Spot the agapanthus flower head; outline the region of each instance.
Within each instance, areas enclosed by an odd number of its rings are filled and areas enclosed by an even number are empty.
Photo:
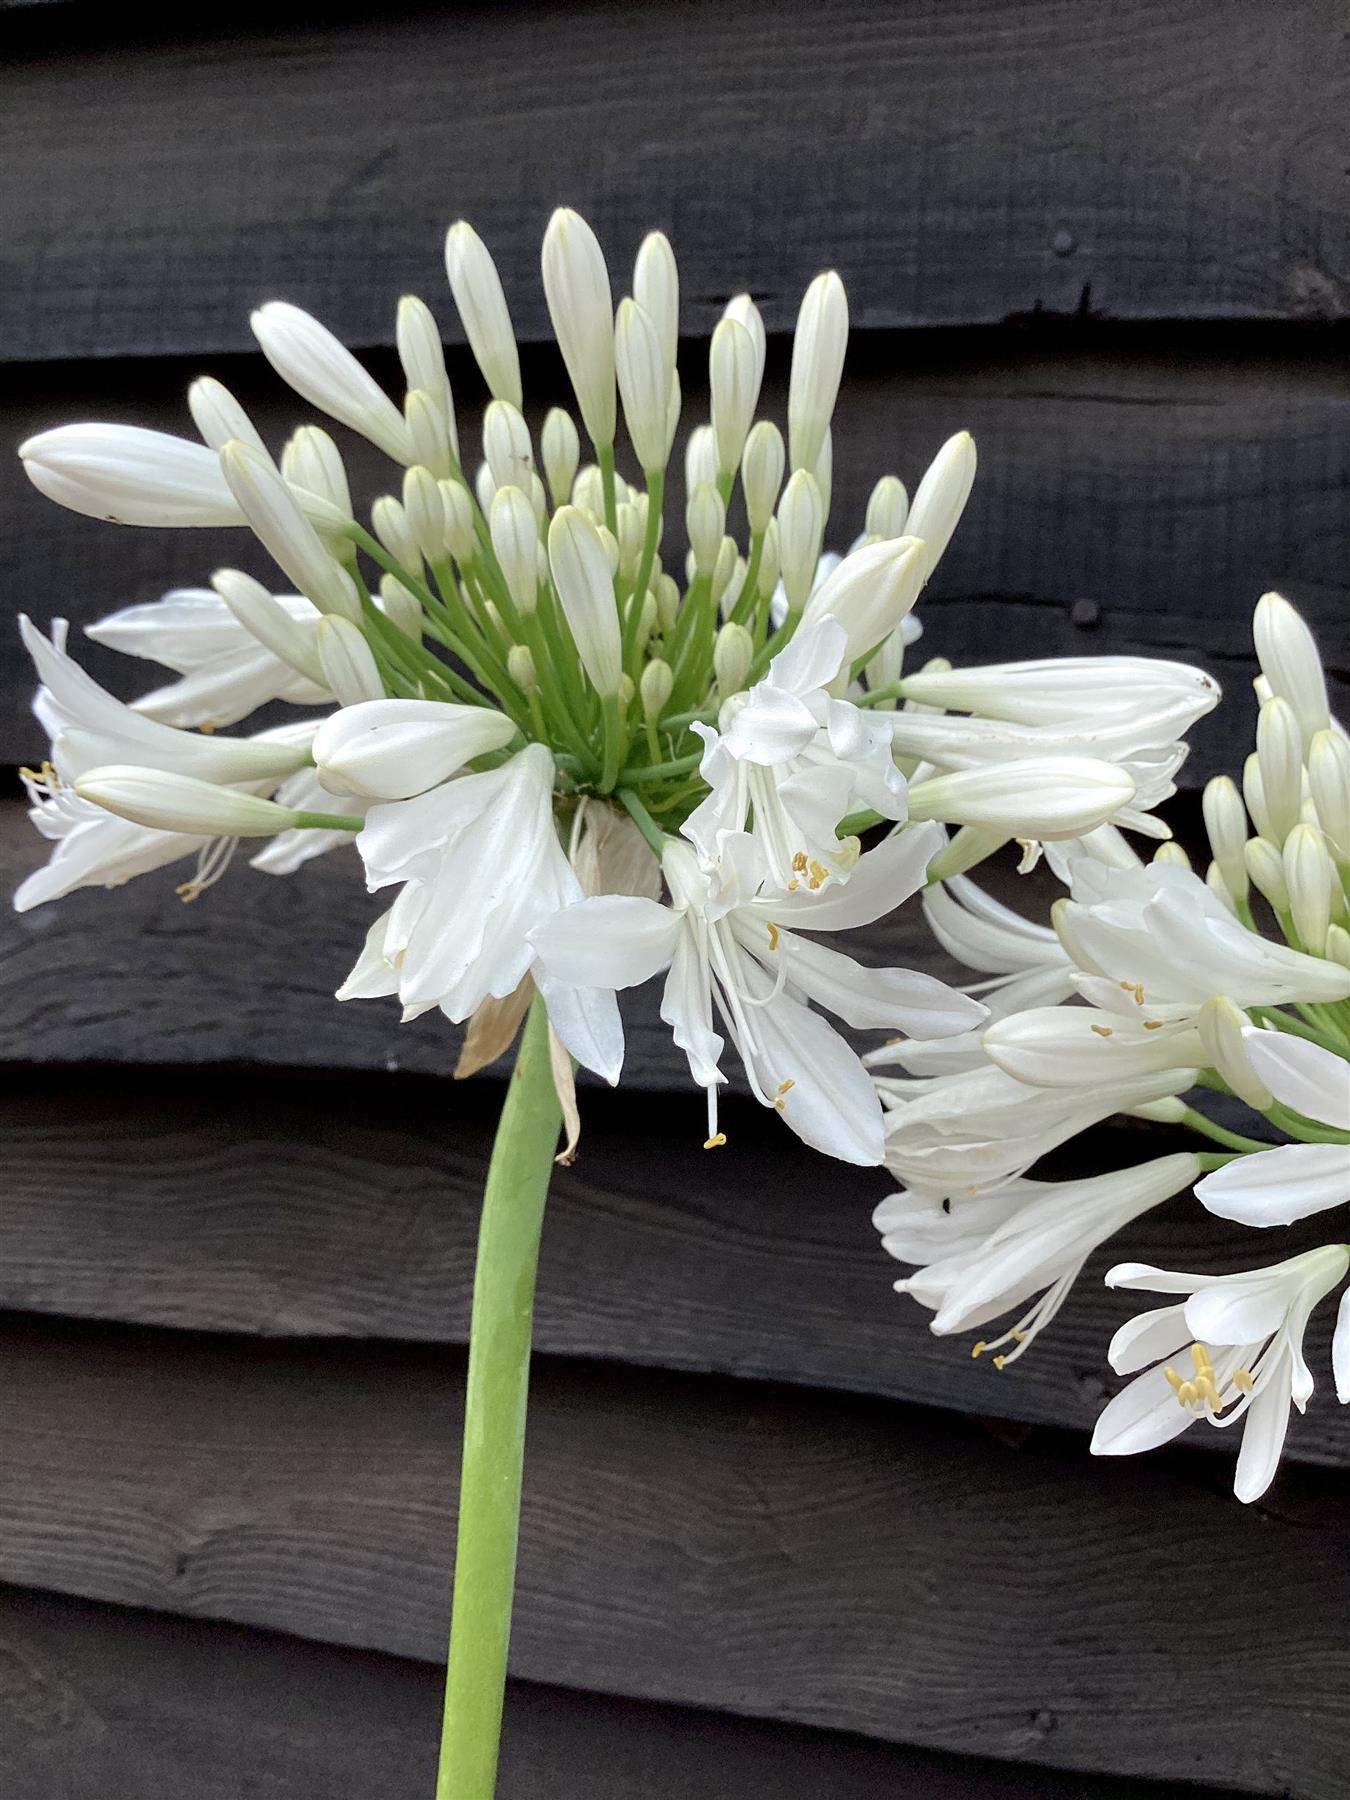
[[[24,884],[22,904],[199,854],[193,895],[223,872],[237,837],[274,835],[251,858],[257,868],[290,873],[316,852],[354,841],[372,891],[396,888],[341,996],[397,995],[406,1012],[519,1019],[530,982],[546,995],[555,1033],[574,1058],[613,1081],[623,1056],[615,990],[667,969],[664,1012],[715,1112],[726,1033],[754,1094],[816,1146],[853,1162],[884,1154],[883,1109],[855,1049],[823,1020],[963,1043],[986,1016],[981,1001],[904,970],[866,970],[807,936],[877,919],[920,888],[946,833],[1035,844],[1149,821],[1211,686],[1193,670],[1076,672],[1115,697],[1089,728],[1053,672],[1039,665],[975,672],[969,689],[934,690],[944,664],[906,684],[904,654],[919,632],[912,612],[957,526],[975,479],[975,444],[958,429],[912,486],[883,473],[846,555],[826,551],[849,306],[838,274],[821,273],[803,297],[794,338],[786,420],[757,419],[768,352],[764,319],[748,294],[729,302],[707,348],[711,411],[685,442],[684,544],[667,481],[681,414],[679,276],[673,247],[659,231],[643,239],[626,294],[589,223],[561,208],[543,236],[541,280],[577,412],[552,407],[536,440],[506,296],[488,248],[466,221],[450,227],[444,252],[451,293],[485,388],[477,468],[466,464],[465,381],[456,402],[433,305],[404,294],[392,313],[403,390],[388,393],[322,323],[283,299],[261,305],[251,323],[265,358],[302,401],[379,447],[395,466],[361,523],[337,439],[314,424],[271,446],[230,391],[208,374],[188,394],[199,443],[123,426],[75,425],[40,434],[20,450],[35,486],[74,509],[125,523],[252,527],[294,593],[225,567],[203,588],[118,611],[91,629],[97,641],[168,667],[177,678],[127,707],[89,681],[62,645],[24,627],[44,685],[37,707],[53,749],[29,783],[38,827],[58,842],[49,873]],[[222,732],[274,699],[312,709],[302,725],[250,736]],[[610,819],[646,862],[642,881],[585,846],[618,840]]]
[[[1062,1189],[1095,1197],[1090,1207],[1025,1198],[1022,1177],[1040,1155],[1119,1110],[1189,1128],[1205,1142],[1180,1180],[1216,1218],[1267,1230],[1343,1209],[1350,1198],[1350,754],[1328,707],[1326,684],[1310,631],[1285,599],[1269,593],[1257,605],[1253,633],[1262,670],[1256,746],[1239,784],[1219,775],[1206,786],[1203,809],[1212,858],[1203,878],[1171,843],[1144,865],[1112,823],[1045,848],[1068,893],[1054,903],[1048,928],[1009,911],[960,873],[926,897],[925,910],[944,947],[985,978],[967,985],[992,1005],[987,1028],[936,1043],[900,1042],[867,1056],[887,1115],[887,1163],[907,1185],[877,1216],[890,1250],[921,1267],[898,1286],[935,1310],[934,1330],[962,1330],[1032,1297],[1031,1275],[1045,1292],[1013,1330],[1009,1364],[1052,1315],[1082,1261],[1086,1218],[1093,1248],[1138,1212],[1111,1213],[1110,1195],[1132,1191],[1128,1177],[1103,1175]],[[1154,1364],[1105,1408],[1092,1447],[1101,1454],[1124,1454],[1172,1439],[1200,1418],[1224,1428],[1250,1411],[1235,1481],[1240,1498],[1255,1499],[1274,1476],[1291,1404],[1304,1407],[1313,1389],[1300,1344],[1310,1309],[1345,1278],[1350,1250],[1336,1242],[1241,1276],[1176,1275],[1136,1264],[1112,1270],[1110,1282],[1191,1296],[1122,1327],[1109,1352],[1119,1374]],[[1122,665],[1115,679],[1091,665],[1023,665],[999,684],[991,670],[921,672],[903,685],[926,703],[982,709],[982,719],[896,715],[896,744],[952,767],[974,767],[981,754],[1008,767],[1057,732],[1064,749],[1111,745],[1128,770],[1204,711],[1213,687],[1178,666]],[[1338,1398],[1350,1401],[1350,1300],[1343,1299],[1333,1355]],[[1249,1126],[1182,1097],[1197,1081],[1257,1115]],[[954,863],[963,831],[932,867]],[[910,781],[910,815],[923,784]]]

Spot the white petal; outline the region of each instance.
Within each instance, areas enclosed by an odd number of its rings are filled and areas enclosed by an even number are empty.
[[[1183,1305],[1174,1305],[1146,1311],[1125,1322],[1113,1336],[1108,1349],[1108,1362],[1117,1375],[1131,1374],[1160,1359],[1171,1357],[1191,1341],[1191,1334],[1185,1323]]]
[[[681,932],[681,916],[658,902],[636,896],[606,895],[585,899],[558,912],[534,930],[530,937],[547,974],[578,987],[618,989],[637,985],[653,977],[671,957]]]
[[[1350,1287],[1343,1294],[1339,1305],[1332,1347],[1332,1364],[1338,1400],[1343,1404],[1350,1402]]]
[[[1319,1045],[1277,1030],[1255,1030],[1244,1033],[1244,1048],[1251,1065],[1276,1098],[1305,1117],[1342,1130],[1350,1130],[1350,1061]]]
[[[1112,1456],[1133,1454],[1153,1449],[1176,1438],[1202,1415],[1180,1405],[1161,1367],[1156,1367],[1139,1376],[1110,1401],[1097,1420],[1090,1448],[1094,1455]]]
[[[915,1036],[940,1038],[975,1028],[987,1012],[979,1003],[925,973],[900,968],[868,969],[842,953],[792,934],[780,939],[780,953],[786,960],[788,980],[807,997],[856,1028],[898,1029]]]
[[[592,987],[577,987],[554,979],[536,962],[534,969],[535,984],[545,1000],[551,1026],[568,1051],[584,1066],[602,1077],[612,1086],[617,1084],[621,1072],[624,1050],[624,1034],[614,991]]]
[[[1196,1187],[1197,1198],[1216,1216],[1249,1226],[1285,1225],[1350,1200],[1350,1145],[1287,1144],[1266,1151],[1241,1156],[1205,1177]]]
[[[1275,1475],[1287,1432],[1290,1408],[1290,1392],[1288,1372],[1282,1357],[1281,1366],[1271,1370],[1247,1410],[1243,1425],[1242,1445],[1238,1458],[1234,1483],[1234,1495],[1244,1503],[1251,1503],[1265,1493]]]
[[[1211,1280],[1195,1292],[1185,1304],[1185,1316],[1192,1335],[1203,1342],[1230,1344],[1259,1343],[1279,1329],[1288,1311],[1289,1295],[1284,1283],[1266,1276],[1265,1271],[1254,1271],[1251,1277]]]
[[[829,885],[821,892],[813,895],[805,890],[758,904],[756,908],[768,917],[796,928],[829,931],[855,928],[869,924],[891,912],[923,885],[928,864],[946,840],[940,826],[922,825],[903,828],[860,857],[846,885]]]
[[[813,624],[802,624],[789,644],[773,658],[769,666],[766,683],[800,698],[825,687],[839,672],[847,644],[847,632],[836,619],[825,617]]]
[[[671,1025],[675,1044],[686,1053],[693,1078],[699,1085],[710,1088],[726,1080],[718,1065],[724,1047],[723,1038],[712,1028],[710,982],[707,964],[699,954],[691,933],[682,931],[678,933],[661,1003],[661,1019]]]
[[[782,1098],[781,1114],[794,1132],[813,1148],[843,1161],[868,1167],[883,1161],[884,1133],[880,1104],[870,1077],[846,1042],[818,1015],[785,994],[756,1011],[753,1022],[757,1037],[757,1051],[745,1057],[766,1096]],[[778,1093],[785,1081],[793,1083],[784,1094]]]
[[[728,720],[722,739],[729,753],[738,759],[768,765],[783,763],[800,754],[815,737],[818,727],[815,717],[803,701],[791,693],[765,683],[756,688]]]

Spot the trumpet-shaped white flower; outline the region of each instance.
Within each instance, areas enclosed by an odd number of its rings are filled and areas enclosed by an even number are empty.
[[[475,757],[505,747],[517,733],[513,721],[491,708],[434,701],[392,698],[343,707],[320,725],[312,743],[319,784],[333,794],[355,794],[382,801],[408,798],[440,785]]]
[[[496,770],[457,777],[413,798],[371,806],[356,841],[372,892],[400,884],[396,904],[372,926],[361,956],[337,997],[347,999],[397,994],[410,1015],[436,1006],[455,1023],[468,1018],[487,997],[508,997],[531,969],[547,1003],[553,1028],[577,1059],[612,1083],[617,1080],[622,1060],[622,1032],[613,992],[595,984],[572,986],[537,967],[531,932],[560,909],[582,899],[582,890],[557,837],[552,814],[553,759],[542,745],[529,745]]]
[[[994,1351],[998,1369],[1018,1359],[1059,1310],[1090,1255],[1132,1220],[1190,1186],[1202,1169],[1195,1154],[1180,1153],[1105,1175],[1064,1182],[1044,1182],[1016,1178],[991,1192],[953,1199],[948,1208],[926,1191],[902,1192],[881,1203],[873,1216],[885,1249],[900,1261],[922,1264],[917,1273],[895,1283],[896,1292],[907,1293],[934,1312],[931,1330],[941,1336],[976,1328],[1036,1298],[1014,1325],[994,1340],[975,1344],[973,1355]]]
[[[22,776],[29,801],[29,817],[40,834],[54,845],[47,863],[28,875],[14,893],[15,911],[25,912],[85,887],[114,887],[192,855],[203,856],[212,842],[208,836],[146,829],[78,795],[49,766],[40,771],[23,771]]]
[[[142,715],[107,692],[64,651],[65,623],[58,621],[49,640],[22,614],[19,620],[21,636],[35,664],[42,684],[33,707],[52,741],[51,759],[60,778],[68,783],[99,764],[119,763],[160,769],[222,783],[276,780],[304,764],[309,754],[303,745],[271,739],[234,739],[179,730]]]
[[[1092,1451],[1099,1455],[1133,1454],[1169,1442],[1201,1419],[1223,1429],[1246,1418],[1233,1491],[1244,1503],[1260,1498],[1273,1479],[1286,1435],[1291,1404],[1303,1412],[1315,1386],[1301,1349],[1311,1310],[1346,1276],[1350,1253],[1343,1245],[1329,1245],[1265,1268],[1219,1277],[1177,1273],[1139,1264],[1123,1264],[1107,1273],[1108,1286],[1187,1296],[1182,1302],[1143,1313],[1118,1330],[1109,1351],[1112,1367],[1121,1375],[1144,1369],[1102,1412],[1093,1435]],[[1345,1365],[1350,1349],[1342,1340],[1335,1351],[1338,1367]],[[1179,1370],[1173,1363],[1190,1344],[1190,1355]],[[1344,1336],[1344,1316],[1337,1326],[1338,1341]]]
[[[844,1040],[807,1003],[812,1000],[856,1028],[900,1028],[931,1036],[970,1029],[983,1009],[931,977],[907,970],[870,970],[795,933],[794,926],[833,931],[870,923],[917,888],[937,837],[924,832],[899,834],[861,859],[848,886],[831,895],[796,894],[738,901],[730,883],[714,888],[689,847],[669,839],[662,861],[672,905],[622,895],[592,899],[558,913],[531,934],[545,970],[575,985],[616,988],[638,985],[669,965],[661,1011],[688,1059],[693,1079],[708,1091],[708,1147],[724,1142],[716,1119],[724,1040],[714,1025],[714,1007],[743,1062],[756,1100],[778,1111],[805,1142],[842,1160],[865,1165],[880,1162],[884,1148],[881,1109],[863,1066]],[[727,847],[728,862],[747,865],[751,882],[758,863],[744,839]]]
[[[1245,928],[1196,874],[1177,866],[1154,863],[1131,870],[1112,870],[1085,858],[1074,863],[1072,899],[1057,903],[1053,916],[1062,943],[1081,972],[1077,987],[1095,1006],[1141,1020],[1176,1021],[1191,1018],[1213,995],[1226,994],[1242,1006],[1341,999],[1350,996],[1350,970],[1270,941]]]
[[[942,1197],[953,1197],[994,1187],[1026,1172],[1042,1155],[1113,1114],[1133,1111],[1179,1094],[1194,1083],[1197,1069],[1165,1070],[1122,1079],[1110,1078],[1104,1087],[1032,1088],[987,1063],[982,1067],[915,1081],[876,1075],[876,1086],[887,1111],[885,1160],[888,1168],[908,1186]],[[875,1068],[886,1059],[890,1047],[870,1060]],[[904,1046],[895,1046],[890,1058],[898,1062]]]
[[[263,644],[244,625],[220,593],[207,589],[175,589],[153,602],[126,607],[86,627],[86,635],[107,648],[149,660],[175,671],[181,678],[136,699],[132,709],[148,718],[182,728],[230,726],[274,699],[307,706],[332,702],[328,690]],[[295,594],[268,597],[298,629],[314,625],[320,616],[310,600]]]
[[[720,865],[727,839],[742,832],[753,814],[753,836],[762,858],[762,878],[781,891],[818,890],[828,878],[845,879],[857,856],[856,840],[839,841],[835,828],[850,811],[867,808],[897,822],[906,816],[906,784],[891,755],[889,725],[826,692],[844,665],[847,648],[845,629],[834,619],[802,625],[788,646],[774,658],[764,679],[747,692],[733,694],[720,709],[718,729],[694,724],[706,747],[699,769],[711,792],[687,819],[682,831],[697,848],[706,870]]]
[[[83,423],[55,428],[26,440],[18,451],[30,480],[45,496],[83,515],[116,523],[160,527],[241,525],[245,516],[222,474],[216,454],[204,445],[163,433],[132,426]]]

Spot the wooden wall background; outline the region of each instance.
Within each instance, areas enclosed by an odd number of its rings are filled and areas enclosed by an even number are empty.
[[[683,263],[686,330],[701,334],[743,285],[765,305],[778,400],[797,295],[821,265],[845,273],[857,327],[835,433],[841,532],[882,468],[914,479],[948,431],[973,428],[983,457],[975,501],[924,611],[931,646],[965,659],[1099,649],[1199,656],[1229,684],[1230,704],[1199,733],[1191,784],[1247,748],[1250,604],[1279,584],[1316,622],[1345,700],[1349,445],[1346,20],[1341,0],[1142,0],[1105,8],[1042,0],[700,4],[273,8],[165,33],[128,12],[59,2],[0,11],[0,437],[86,416],[186,427],[185,383],[209,367],[279,430],[294,412],[249,347],[249,307],[277,295],[311,307],[385,371],[397,295],[420,290],[450,320],[438,258],[443,225],[468,214],[497,250],[523,337],[544,337],[536,240],[554,202],[585,209],[621,269],[649,224],[669,229]],[[825,1170],[749,1105],[733,1106],[728,1153],[702,1156],[694,1101],[650,1014],[636,1015],[630,1087],[587,1097],[583,1158],[557,1182],[545,1245],[504,1799],[992,1797],[1254,1795],[1340,1800],[1350,1728],[1350,1427],[1325,1388],[1265,1502],[1238,1508],[1222,1442],[1120,1466],[1090,1461],[1085,1437],[1110,1385],[1102,1350],[1122,1307],[1092,1278],[1015,1375],[974,1364],[895,1298],[867,1216],[885,1181]],[[4,1193],[0,1225],[0,1787],[6,1799],[418,1800],[434,1769],[475,1201],[500,1086],[449,1084],[450,1038],[331,998],[369,912],[353,868],[334,861],[289,884],[238,872],[192,909],[155,878],[4,921],[0,965]],[[116,531],[48,507],[7,464],[0,472],[1,608],[85,621],[242,555],[235,535]],[[9,628],[0,662],[0,765],[40,755],[26,668]],[[1183,1203],[1139,1239],[1185,1265],[1219,1266],[1234,1246]],[[6,886],[40,856],[15,799],[0,814]],[[907,920],[872,934],[874,953],[934,961]],[[550,352],[527,350],[527,387],[543,403],[559,381]],[[1099,1154],[1134,1159],[1159,1140],[1118,1130]]]

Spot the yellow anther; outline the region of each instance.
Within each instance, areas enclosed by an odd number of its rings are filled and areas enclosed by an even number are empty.
[[[1255,1383],[1254,1378],[1250,1371],[1245,1368],[1236,1368],[1233,1373],[1234,1384],[1244,1393],[1251,1394],[1254,1390]]]
[[[794,892],[798,890],[800,883],[795,877],[787,885],[787,892]]]
[[[993,1365],[995,1369],[1001,1372],[1005,1367],[1007,1358],[1000,1354],[993,1357]]]
[[[774,923],[770,922],[767,925],[770,951],[776,951],[779,943],[779,929]]]
[[[972,1346],[971,1351],[972,1359],[978,1359],[987,1349],[989,1344],[984,1340],[979,1340]]]
[[[1191,1355],[1194,1366],[1198,1374],[1212,1374],[1212,1363],[1205,1346],[1197,1341],[1191,1345]]]
[[[189,904],[199,899],[203,890],[200,884],[192,879],[179,885],[175,889],[176,896],[185,904]]]
[[[1175,1392],[1179,1392],[1183,1384],[1183,1378],[1173,1366],[1165,1365],[1163,1373]]]
[[[1122,980],[1118,984],[1122,991],[1132,994],[1137,1005],[1143,1006],[1145,999],[1143,983],[1133,983]]]
[[[1199,1398],[1199,1392],[1195,1384],[1190,1381],[1183,1381],[1176,1391],[1178,1400],[1181,1405],[1188,1408],[1196,1404]]]
[[[810,880],[809,885],[812,891],[816,891],[828,878],[829,871],[819,862],[814,860],[809,864]]]
[[[703,1147],[705,1151],[726,1145],[727,1139],[725,1133],[719,1131],[705,1140]]]
[[[208,720],[201,723],[198,728],[202,735],[210,736],[214,734],[217,728],[213,721]]]
[[[1027,1341],[1028,1334],[1022,1330],[1013,1329],[1010,1334],[1015,1343],[1022,1343]]]
[[[797,874],[805,873],[808,866],[808,860],[804,851],[798,851],[792,858],[792,868]]]
[[[796,1084],[795,1078],[788,1078],[780,1083],[776,1091],[780,1097],[784,1095],[793,1088]]]
[[[1094,1024],[1090,1026],[1090,1030],[1096,1035],[1103,1038],[1108,1038],[1113,1035],[1112,1028]]]
[[[1162,1028],[1164,1022],[1159,1020],[1145,1020],[1143,1029],[1151,1031]]]

